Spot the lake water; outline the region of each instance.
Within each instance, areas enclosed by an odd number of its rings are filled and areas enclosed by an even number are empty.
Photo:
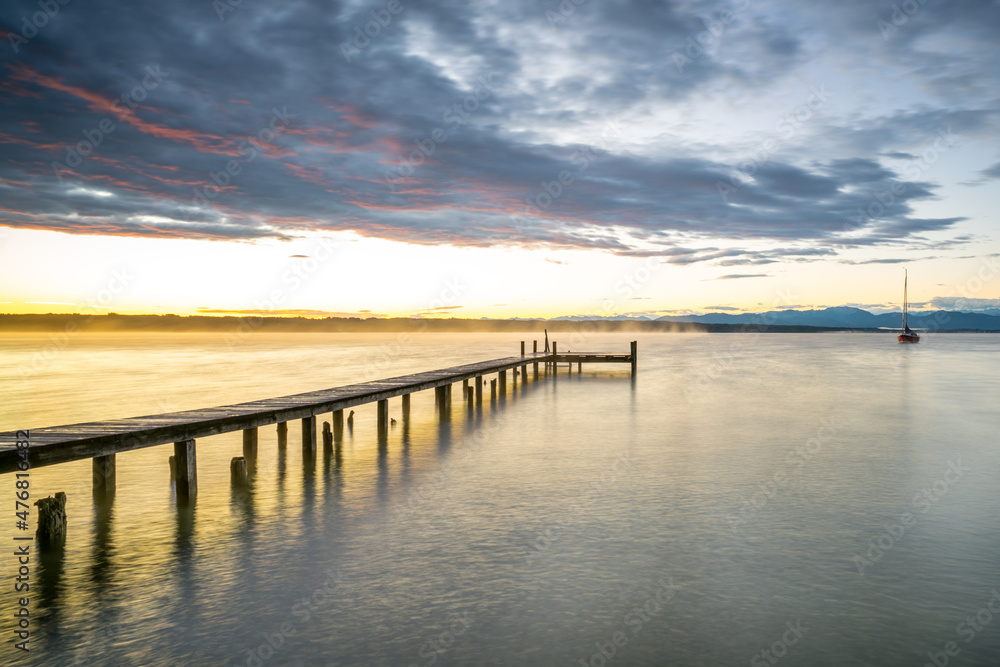
[[[198,440],[199,494],[193,511],[177,510],[167,467],[170,445],[118,455],[118,493],[111,509],[97,509],[91,496],[89,460],[31,470],[33,498],[66,491],[70,529],[63,557],[33,561],[31,653],[13,649],[14,557],[4,559],[2,662],[30,665],[858,665],[992,664],[1000,660],[1000,566],[1000,336],[930,334],[918,346],[898,346],[893,334],[591,335],[583,342],[561,333],[560,349],[625,353],[632,337],[639,341],[639,371],[633,380],[625,366],[597,365],[511,385],[504,399],[469,412],[456,390],[450,421],[437,419],[433,391],[413,395],[411,422],[404,426],[398,397],[389,403],[397,423],[380,451],[373,405],[359,407],[339,461],[320,458],[312,469],[302,465],[297,423],[290,426],[287,451],[278,452],[274,427],[261,428],[255,487],[249,494],[230,491],[229,459],[242,454],[240,432]],[[253,400],[517,354],[519,336],[506,334],[253,335],[231,347],[219,334],[81,336],[52,343],[48,337],[0,337],[4,430],[132,416]],[[2,475],[0,486],[13,507],[14,476]],[[15,535],[13,511],[3,532]]]

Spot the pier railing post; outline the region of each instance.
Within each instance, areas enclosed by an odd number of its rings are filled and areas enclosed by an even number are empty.
[[[525,341],[520,341],[521,355],[523,358],[525,355]]]
[[[196,445],[194,438],[174,443],[174,461],[176,492],[179,502],[193,499],[197,494]]]
[[[103,456],[97,456],[92,459],[92,470],[93,494],[95,498],[109,499],[114,496],[116,489],[116,464],[115,453]]]

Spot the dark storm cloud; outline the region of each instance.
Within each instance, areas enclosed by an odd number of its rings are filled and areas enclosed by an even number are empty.
[[[937,186],[923,172],[877,158],[915,161],[943,129],[970,137],[996,131],[999,115],[991,108],[913,108],[857,125],[830,123],[816,131],[837,152],[792,146],[742,177],[720,158],[689,150],[653,158],[619,149],[614,125],[581,143],[556,143],[553,132],[667,98],[679,102],[720,86],[735,96],[770,85],[807,60],[809,30],[874,29],[877,12],[867,3],[848,3],[830,20],[809,19],[811,8],[769,18],[744,2],[584,3],[566,15],[560,3],[506,2],[488,6],[454,2],[401,2],[398,13],[381,13],[386,3],[292,3],[277,9],[245,2],[225,13],[206,0],[157,5],[112,3],[68,4],[24,44],[9,37],[0,57],[0,225],[91,234],[217,239],[287,238],[303,230],[354,230],[364,235],[422,244],[489,245],[503,243],[601,249],[624,255],[659,256],[674,264],[752,265],[822,258],[848,246],[894,244],[948,228],[961,218],[914,219],[914,203],[935,197]],[[974,41],[997,19],[962,2],[980,23],[952,8],[928,2],[889,42],[874,32],[872,51],[920,65],[919,44],[907,31],[975,30]],[[812,248],[760,252],[697,246],[734,238],[813,244]],[[0,25],[13,36],[23,33],[22,18],[38,11],[35,2],[13,2],[0,8]],[[896,182],[907,184],[881,212],[871,205]],[[946,64],[953,74],[973,66],[955,54]],[[721,197],[719,185],[729,183],[736,191]],[[979,86],[972,78],[948,85]]]

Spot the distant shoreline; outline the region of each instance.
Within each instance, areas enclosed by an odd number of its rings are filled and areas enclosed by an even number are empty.
[[[317,319],[296,317],[136,315],[28,314],[0,314],[0,332],[37,333],[70,332],[110,333],[115,332],[213,332],[239,335],[253,332],[352,333],[433,332],[541,332],[546,329],[552,332],[596,332],[723,333],[817,333],[838,332],[891,334],[891,328],[825,327],[802,325],[774,325],[749,323],[729,324],[628,320],[546,320],[528,319],[506,320],[379,318],[327,318]],[[1000,333],[1000,331],[969,329],[943,329],[936,329],[934,333]]]

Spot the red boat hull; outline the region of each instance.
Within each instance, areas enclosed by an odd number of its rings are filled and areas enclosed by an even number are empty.
[[[920,339],[918,335],[913,333],[909,334],[898,334],[898,339],[899,343],[918,343]]]

